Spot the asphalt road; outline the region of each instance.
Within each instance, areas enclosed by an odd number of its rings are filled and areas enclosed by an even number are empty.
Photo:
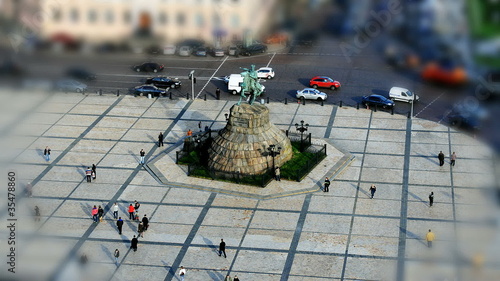
[[[60,55],[39,55],[23,56],[18,59],[29,72],[27,76],[54,79],[60,77],[69,66],[80,65],[97,74],[97,80],[88,83],[88,92],[102,90],[104,94],[113,94],[118,90],[122,93],[130,93],[130,89],[143,83],[148,76],[162,75],[180,78],[183,84],[181,88],[170,90],[174,98],[184,98],[191,93],[191,83],[188,79],[188,73],[194,69],[197,80],[194,93],[197,98],[215,99],[215,91],[218,86],[221,90],[221,99],[235,101],[239,100],[239,95],[233,95],[227,92],[227,87],[222,79],[226,75],[243,72],[239,67],[249,67],[253,64],[257,67],[271,66],[277,75],[273,80],[261,80],[267,91],[261,98],[282,102],[296,102],[295,91],[307,87],[310,78],[317,75],[325,75],[341,82],[342,86],[339,90],[320,89],[329,95],[327,103],[341,103],[345,106],[356,106],[364,95],[375,94],[387,95],[390,87],[399,86],[415,91],[420,97],[420,101],[414,104],[414,116],[442,123],[447,123],[446,117],[455,102],[463,98],[472,89],[449,89],[423,83],[415,73],[395,69],[387,65],[375,47],[366,47],[354,56],[346,57],[341,48],[342,39],[324,38],[312,47],[300,46],[288,47],[271,46],[270,52],[249,57],[194,57],[184,57],[160,55],[130,54],[118,54],[85,56],[68,54]],[[164,64],[165,68],[162,73],[137,73],[132,70],[132,66],[145,61],[152,61]],[[397,101],[394,113],[406,115],[410,112],[411,104]]]

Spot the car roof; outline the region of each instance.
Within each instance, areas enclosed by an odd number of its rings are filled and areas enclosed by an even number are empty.
[[[375,94],[373,94],[368,97],[378,97],[382,98],[387,99],[387,98],[381,95]]]
[[[319,90],[312,88],[305,88],[301,91],[307,90],[318,91],[319,93]]]
[[[408,89],[400,87],[393,87],[389,90],[391,91],[389,92],[398,91],[404,92],[409,91]]]
[[[267,70],[272,71],[272,68],[270,67],[262,67],[257,70]]]

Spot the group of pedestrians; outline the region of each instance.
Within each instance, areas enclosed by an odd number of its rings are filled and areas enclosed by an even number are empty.
[[[442,166],[444,165],[445,161],[445,156],[443,152],[441,150],[438,155],[439,165]],[[457,159],[457,156],[455,152],[453,152],[450,156],[450,166],[454,167]]]
[[[96,165],[94,164],[93,163],[92,168],[88,166],[85,172],[87,182],[92,182],[92,180],[96,180]]]
[[[104,209],[99,205],[97,208],[95,204],[91,211],[91,213],[94,223],[101,222],[103,221],[104,217]]]

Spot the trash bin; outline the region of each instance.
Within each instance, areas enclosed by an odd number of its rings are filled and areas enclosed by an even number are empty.
[[[152,97],[151,93],[148,93],[148,99],[151,99]]]

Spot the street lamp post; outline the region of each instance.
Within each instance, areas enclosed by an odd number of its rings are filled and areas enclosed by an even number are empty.
[[[193,101],[195,97],[194,96],[194,84],[196,83],[196,79],[194,75],[194,72],[196,71],[192,70],[189,75],[190,76],[188,76],[191,81],[192,89],[192,99]]]
[[[269,155],[272,157],[273,161],[273,170],[275,170],[275,157],[281,153],[279,152],[283,149],[280,147],[276,147],[276,145],[272,144],[273,145],[269,145],[268,149],[267,147],[268,152],[268,156]]]
[[[304,120],[301,120],[300,123],[300,127],[298,123],[295,123],[296,130],[300,132],[301,134],[301,151],[303,148],[303,133],[308,130],[309,125],[308,123],[304,124]]]

